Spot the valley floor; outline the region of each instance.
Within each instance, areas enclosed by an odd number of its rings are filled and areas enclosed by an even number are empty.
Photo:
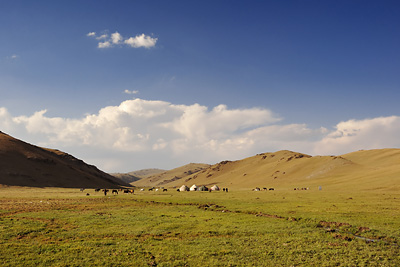
[[[0,266],[221,266],[400,266],[400,193],[395,191],[296,191],[284,190],[252,192],[247,190],[224,192],[178,192],[171,190],[164,192],[137,192],[130,194],[106,195],[88,188],[82,192],[77,189],[47,188],[42,189],[9,187],[0,189]]]

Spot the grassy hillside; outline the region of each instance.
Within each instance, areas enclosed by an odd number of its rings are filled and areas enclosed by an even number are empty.
[[[161,186],[168,185],[174,182],[180,181],[181,182],[185,180],[189,176],[205,169],[211,165],[206,164],[190,163],[190,164],[167,171],[162,172],[137,181],[130,184],[137,186]]]
[[[217,184],[221,187],[248,189],[259,187],[295,188],[320,187],[345,188],[349,189],[356,187],[362,189],[372,189],[389,188],[393,190],[399,189],[400,181],[400,149],[380,149],[376,150],[360,151],[340,156],[312,156],[284,150],[273,153],[265,153],[236,161],[224,161],[214,165],[195,174],[189,175],[183,179],[174,180],[164,184],[168,187],[177,187],[185,184],[189,186],[193,184],[200,185],[208,185]]]
[[[145,178],[161,173],[166,171],[166,170],[154,168],[150,168],[152,169],[143,169],[135,171],[130,172],[127,174],[138,177],[139,178]]]
[[[139,180],[143,178],[146,178],[160,173],[165,172],[165,170],[154,168],[150,169],[145,169],[134,171],[127,173],[111,173],[111,175],[127,183],[132,183]]]

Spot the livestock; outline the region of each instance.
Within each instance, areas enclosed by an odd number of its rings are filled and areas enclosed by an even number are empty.
[[[97,188],[96,187],[95,192],[98,192],[102,189],[98,188]]]
[[[269,188],[270,191],[273,191],[275,189],[273,188]]]
[[[167,190],[168,189],[163,189],[163,192],[166,192]]]
[[[126,189],[125,188],[124,193],[129,193],[133,194],[134,193],[134,189]]]
[[[104,189],[101,191],[103,191],[105,196],[106,196],[108,191],[110,191],[108,189]]]
[[[117,189],[113,189],[112,192],[112,194],[118,194],[118,190]]]

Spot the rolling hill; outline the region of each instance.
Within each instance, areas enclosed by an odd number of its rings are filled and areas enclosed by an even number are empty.
[[[191,163],[181,167],[155,174],[149,176],[141,179],[130,184],[138,187],[143,186],[162,186],[167,185],[176,181],[180,181],[184,178],[201,171],[211,166],[207,164]]]
[[[265,187],[284,188],[290,189],[297,188],[317,187],[350,189],[354,188],[372,190],[379,189],[400,190],[400,149],[378,149],[374,150],[359,151],[339,156],[313,156],[285,150],[272,153],[265,153],[236,161],[224,161],[192,174],[184,173],[173,178],[166,175],[162,178],[143,180],[132,183],[141,186],[148,185],[152,186],[179,187],[184,184],[189,186],[193,184],[200,185],[211,185],[216,184],[222,187],[241,189],[261,188]]]
[[[44,187],[88,188],[117,188],[130,185],[112,176],[101,171],[97,168],[82,161],[66,153],[56,150],[38,147],[12,137],[0,131],[0,185],[15,186]]]
[[[155,169],[145,169],[134,171],[127,173],[111,173],[111,175],[117,178],[122,180],[127,183],[131,183],[150,176],[161,173],[167,171],[165,170],[159,169],[153,168]]]

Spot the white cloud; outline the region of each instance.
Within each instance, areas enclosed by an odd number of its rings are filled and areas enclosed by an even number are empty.
[[[99,42],[98,44],[98,48],[107,48],[111,47],[111,43],[108,41],[104,41],[106,42]]]
[[[108,106],[101,109],[96,113],[87,115],[79,119],[64,118],[47,116],[46,110],[36,112],[32,115],[14,117],[4,108],[0,108],[0,129],[16,137],[42,146],[60,149],[79,157],[107,171],[129,171],[142,168],[153,167],[173,168],[191,162],[212,163],[227,159],[234,160],[261,153],[287,149],[310,154],[340,154],[361,149],[392,147],[400,147],[400,117],[395,116],[361,120],[351,120],[339,123],[333,131],[322,128],[311,129],[306,124],[287,124],[270,110],[262,108],[231,109],[224,105],[219,105],[211,109],[200,104],[186,105],[176,105],[168,102],[136,99],[124,101],[119,106]]]
[[[132,47],[137,48],[142,47],[149,48],[154,47],[158,39],[159,38],[153,38],[144,34],[140,34],[142,35],[138,35],[135,37],[131,37],[123,42],[125,42],[127,44]]]
[[[123,38],[118,32],[114,32],[116,33],[111,34],[111,39],[113,44],[119,44],[123,39]]]
[[[20,56],[16,54],[12,54],[11,56],[7,56],[6,59],[9,60],[15,60],[19,58]]]
[[[138,48],[142,47],[146,48],[150,48],[155,46],[157,42],[158,38],[154,38],[150,36],[143,34],[132,37],[125,39],[123,37],[119,32],[113,32],[110,37],[108,34],[104,34],[96,37],[96,33],[94,32],[89,32],[86,36],[93,37],[101,42],[98,43],[98,48],[108,48],[112,47],[116,45],[126,45],[134,48]]]
[[[390,147],[400,147],[400,139],[397,137],[400,136],[400,117],[396,116],[392,116],[388,117],[383,117],[361,120],[351,120],[340,123],[336,125],[336,130],[328,134],[320,141],[316,143],[314,151],[319,154],[342,154],[362,149],[370,149]]]
[[[106,38],[108,38],[108,34],[104,34],[95,38],[98,40],[108,39]]]
[[[125,91],[124,89],[124,93],[129,94],[137,94],[140,92],[137,90],[130,90],[126,89]]]

